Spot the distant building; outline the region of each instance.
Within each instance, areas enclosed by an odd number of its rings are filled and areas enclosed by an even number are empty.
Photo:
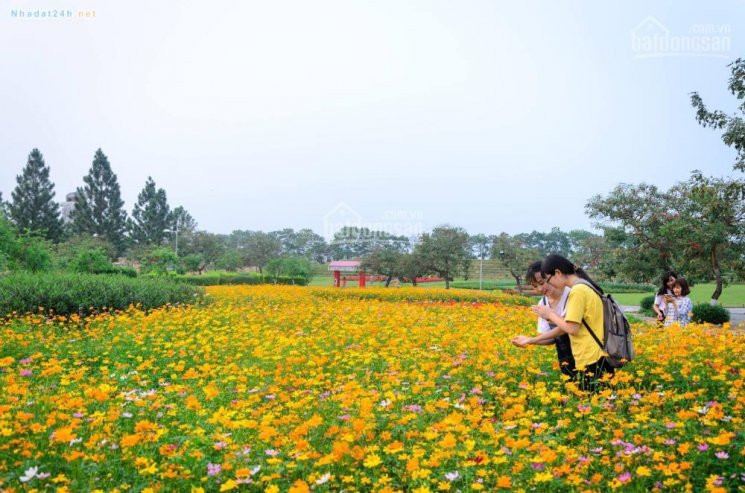
[[[60,210],[62,219],[65,224],[71,223],[71,216],[77,196],[77,192],[71,192],[66,195],[66,201],[61,203],[60,204]]]

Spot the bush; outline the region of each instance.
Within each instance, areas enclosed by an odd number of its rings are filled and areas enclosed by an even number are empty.
[[[730,320],[730,315],[728,310],[720,305],[714,305],[704,303],[693,306],[692,314],[693,312],[692,321],[698,323],[724,324]]]
[[[264,270],[271,276],[277,277],[278,276],[301,277],[310,280],[313,272],[313,265],[309,260],[303,257],[292,256],[273,259],[269,261]]]
[[[18,273],[0,277],[0,316],[6,316],[13,313],[20,314],[39,311],[39,307],[58,315],[83,314],[105,310],[123,310],[134,304],[140,304],[143,309],[149,309],[169,304],[193,303],[200,296],[201,290],[192,286],[166,278],[142,279],[134,279],[121,275],[104,275],[69,273],[48,273],[40,274]]]
[[[115,268],[102,248],[87,248],[78,252],[69,265],[69,270],[80,273],[110,273]]]
[[[600,284],[604,291],[610,293],[639,293],[652,292],[656,290],[655,286],[650,284],[632,283],[619,283],[601,282]]]
[[[651,317],[657,317],[653,307],[656,295],[651,295],[643,297],[640,301],[640,310],[638,314]]]
[[[237,285],[241,284],[246,285],[272,284],[293,285],[299,285],[303,286],[307,285],[309,281],[307,278],[295,276],[273,276],[256,273],[233,274],[231,273],[208,273],[201,275],[184,275],[176,276],[177,279],[182,280],[190,284],[202,286],[221,285]]]
[[[162,275],[172,271],[183,273],[183,267],[181,266],[179,258],[172,249],[165,247],[159,247],[145,252],[141,260],[141,271],[144,273],[150,273],[158,275]]]

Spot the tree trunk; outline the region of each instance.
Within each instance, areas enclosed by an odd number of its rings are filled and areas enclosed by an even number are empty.
[[[389,285],[392,279],[392,276],[388,275],[386,279],[385,286],[386,288],[390,286]]]
[[[446,289],[449,289],[449,281],[450,283],[449,275],[447,274],[445,274]]]
[[[718,299],[722,293],[723,287],[723,283],[722,279],[720,266],[718,260],[717,253],[718,245],[714,245],[710,256],[711,262],[712,267],[716,282],[716,287],[712,295],[711,304],[714,305],[718,304]]]
[[[516,275],[513,271],[510,271],[511,275],[515,278],[517,288],[520,294],[523,294],[523,287],[520,281],[520,275]]]

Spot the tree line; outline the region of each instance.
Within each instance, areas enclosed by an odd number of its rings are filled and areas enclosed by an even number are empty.
[[[198,229],[196,220],[181,206],[171,209],[165,192],[149,176],[129,216],[124,209],[118,181],[105,154],[99,148],[81,186],[77,188],[69,222],[63,222],[47,166],[39,149],[32,150],[7,204],[0,198],[0,208],[10,223],[0,226],[0,270],[7,270],[2,263],[12,249],[18,255],[44,250],[39,241],[47,242],[63,250],[77,244],[93,245],[107,252],[112,259],[121,256],[199,273],[212,268],[233,271],[246,267],[271,268],[278,274],[296,275],[281,269],[309,270],[308,262],[322,263],[334,259],[363,258],[368,271],[415,282],[417,277],[434,274],[448,281],[468,274],[472,260],[495,259],[519,284],[526,265],[552,252],[568,257],[603,281],[654,282],[662,271],[673,269],[693,280],[712,280],[717,284],[711,299],[717,300],[725,284],[745,277],[745,181],[737,177],[707,177],[695,169],[688,179],[663,190],[652,184],[620,184],[607,194],[590,197],[585,208],[601,235],[584,230],[537,232],[516,234],[471,235],[457,226],[442,225],[413,239],[358,227],[342,227],[329,242],[310,229],[295,230],[288,228],[270,232],[238,230],[223,236]],[[732,114],[707,108],[698,93],[690,94],[698,123],[721,131],[723,142],[737,151],[735,171],[745,171],[745,103],[741,103]],[[745,101],[745,60],[739,59],[732,63],[728,88],[738,101]],[[9,240],[9,225],[20,235],[15,244]]]

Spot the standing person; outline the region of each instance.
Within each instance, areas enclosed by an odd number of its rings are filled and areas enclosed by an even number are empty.
[[[667,295],[672,295],[673,284],[678,276],[674,271],[668,271],[661,277],[661,285],[655,297],[653,308],[657,316],[658,323],[665,320],[665,315],[664,308],[666,304],[664,297]]]
[[[553,254],[546,257],[542,263],[541,270],[546,282],[558,289],[570,288],[571,290],[567,299],[566,314],[562,317],[546,306],[538,305],[531,307],[536,314],[552,323],[569,335],[576,368],[572,378],[578,380],[580,389],[596,391],[599,379],[606,373],[613,375],[615,371],[604,358],[601,347],[604,342],[604,316],[601,298],[587,283],[593,286],[598,292],[603,293],[602,288],[593,281],[586,273],[563,256]],[[600,343],[589,333],[590,328]]]
[[[692,310],[692,302],[688,296],[690,293],[690,288],[686,279],[682,277],[678,277],[673,284],[673,295],[665,295],[665,315],[664,325],[667,327],[677,322],[681,327],[685,327],[690,321],[690,314]]]
[[[535,337],[520,335],[513,338],[511,342],[518,347],[524,348],[528,345],[555,345],[560,371],[569,377],[573,377],[575,370],[575,363],[571,348],[569,336],[554,324],[544,319],[539,317],[537,326],[539,335]],[[546,282],[541,272],[541,260],[530,265],[526,274],[526,281],[544,297],[537,304],[550,307],[554,312],[563,317],[566,311],[566,304],[570,291],[568,287],[559,290]]]

